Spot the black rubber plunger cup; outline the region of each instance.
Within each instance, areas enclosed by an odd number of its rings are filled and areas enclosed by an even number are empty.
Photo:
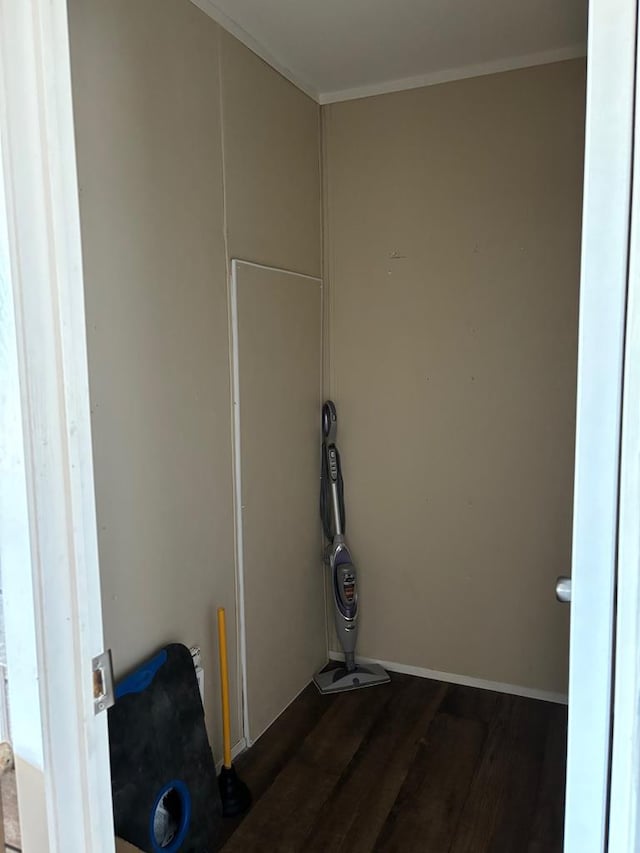
[[[232,764],[229,768],[223,766],[219,775],[218,780],[219,787],[222,804],[222,809],[223,817],[235,817],[243,814],[248,811],[251,805],[251,794],[246,784],[239,779]]]
[[[223,732],[223,750],[224,754],[223,765],[218,780],[222,806],[223,817],[236,817],[248,811],[251,805],[251,795],[249,789],[238,777],[232,763],[231,755],[229,696],[225,612],[224,607],[217,610],[222,708]]]

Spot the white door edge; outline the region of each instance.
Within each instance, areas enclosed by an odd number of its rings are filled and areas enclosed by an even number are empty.
[[[78,193],[75,150],[66,0],[0,0],[1,130],[6,191],[23,423],[36,645],[49,849],[52,853],[112,853],[114,846],[106,714],[94,716],[91,661],[103,648],[103,642],[92,456]]]
[[[634,174],[631,204],[631,221],[622,415],[622,440],[620,460],[620,494],[618,540],[617,597],[613,718],[613,734],[609,831],[609,852],[622,853],[640,850],[639,800],[640,796],[640,480],[640,185],[638,179],[638,165],[640,161],[640,92],[636,86],[635,134],[634,139]]]

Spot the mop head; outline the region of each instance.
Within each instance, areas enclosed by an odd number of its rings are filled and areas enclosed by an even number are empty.
[[[319,672],[314,675],[314,683],[321,694],[335,693],[375,686],[390,682],[390,676],[379,664],[356,664],[356,668],[350,671],[343,666]]]

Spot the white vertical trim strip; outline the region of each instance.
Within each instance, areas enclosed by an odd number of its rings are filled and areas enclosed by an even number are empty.
[[[226,296],[227,304],[228,339],[232,347],[233,327],[231,285],[232,273],[229,246],[227,170],[225,132],[224,66],[223,57],[222,29],[218,27],[217,36],[218,64],[218,90],[220,121],[220,145],[222,164],[221,176],[222,184],[223,234],[225,261],[225,269],[228,283]],[[242,639],[239,608],[241,599],[238,574],[236,571],[234,575],[235,589],[235,645],[238,650],[236,662],[236,719],[240,731],[244,733],[245,727],[244,713],[245,695],[243,680],[243,665],[240,654]],[[234,429],[234,379],[233,370],[234,358],[229,357],[231,453],[232,451],[233,481],[234,519],[236,515],[235,452]],[[238,558],[237,548],[238,538],[234,528],[234,558],[237,564]]]
[[[319,396],[322,406],[325,401],[325,360],[327,353],[327,343],[325,337],[327,329],[327,320],[326,313],[324,255],[324,189],[321,193],[320,205],[321,241],[321,269],[322,277],[320,281],[320,366],[319,377],[320,381]],[[329,637],[328,617],[327,576],[326,566],[324,557],[325,543],[321,520],[318,516],[317,526],[318,532],[319,562],[322,578],[325,648],[325,654],[328,655],[330,642]],[[322,177],[322,153],[321,118],[319,114],[318,130],[320,137],[319,166],[321,179]],[[319,422],[322,417],[319,413]]]
[[[608,820],[614,617],[622,370],[627,277],[635,72],[635,44],[637,0],[590,0],[585,165],[581,277],[572,575],[567,792],[565,819],[565,853],[602,853],[606,848]]]
[[[243,535],[242,490],[240,398],[238,304],[237,295],[237,262],[234,258],[231,262],[230,294],[231,298],[232,364],[233,425],[233,453],[234,461],[236,561],[238,626],[239,642],[239,656],[241,667],[243,736],[248,746],[252,745],[249,721],[247,673],[245,605]]]

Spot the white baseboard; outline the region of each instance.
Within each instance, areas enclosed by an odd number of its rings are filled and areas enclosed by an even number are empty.
[[[231,754],[232,760],[236,758],[240,754],[245,751],[247,747],[247,743],[245,738],[243,737],[232,747]],[[221,758],[216,764],[216,770],[219,774],[223,764],[223,760]]]
[[[365,664],[370,663],[376,663],[390,671],[455,684],[472,687],[560,704],[568,704],[568,698],[566,694],[549,691],[517,685],[496,682],[468,676],[442,672],[420,667],[365,657],[357,656],[357,660]],[[344,660],[344,653],[329,651],[329,659],[339,661]]]

